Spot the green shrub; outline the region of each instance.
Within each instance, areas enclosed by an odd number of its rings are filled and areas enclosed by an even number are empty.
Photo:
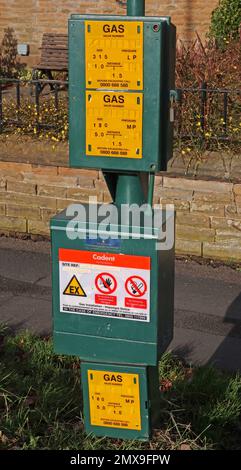
[[[17,78],[21,72],[25,68],[25,64],[19,62],[17,55],[17,40],[15,36],[13,28],[8,27],[4,30],[4,34],[1,45],[0,52],[0,76],[4,77],[13,78]]]
[[[214,10],[212,14],[210,32],[211,36],[217,40],[219,44],[223,44],[227,43],[231,39],[236,39],[239,37],[241,21],[241,0],[220,0],[218,7]]]

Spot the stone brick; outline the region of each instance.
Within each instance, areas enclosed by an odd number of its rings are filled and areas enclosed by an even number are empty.
[[[2,177],[0,177],[0,191],[5,191],[6,187],[6,179]]]
[[[163,186],[168,188],[172,188],[186,190],[199,191],[203,192],[206,191],[212,193],[212,192],[225,193],[231,192],[233,188],[233,184],[224,182],[200,180],[184,178],[179,177],[175,178],[167,176],[163,178]]]
[[[33,184],[52,186],[65,187],[63,188],[69,187],[73,187],[77,186],[78,182],[78,178],[77,177],[69,176],[54,176],[46,174],[47,175],[40,174],[40,175],[32,173],[25,173],[24,176],[24,181],[29,182]]]
[[[213,203],[202,203],[201,201],[199,202],[192,202],[191,205],[191,212],[195,212],[195,211],[199,212],[203,212],[207,214],[212,214],[217,215],[224,216],[224,206],[223,204]]]
[[[56,209],[56,199],[39,196],[37,196],[15,193],[7,193],[7,192],[3,194],[0,193],[0,203],[2,202],[7,203],[9,202],[13,204],[26,206],[33,207],[45,208]]]
[[[225,208],[225,215],[228,216],[232,216],[236,214],[237,214],[238,210],[236,209],[238,209],[235,203],[231,203],[233,204],[226,205]]]
[[[187,201],[191,201],[192,199],[193,192],[194,191],[171,188],[165,188],[161,186],[157,188],[156,187],[155,194],[162,198],[169,199],[174,201],[178,200]]]
[[[178,254],[182,254],[186,255],[187,254],[191,255],[200,256],[202,255],[202,243],[198,241],[192,241],[188,240],[176,239],[176,253]]]
[[[203,245],[203,256],[208,258],[212,258],[219,259],[226,261],[237,261],[237,262],[241,261],[241,247],[240,242],[237,238],[237,240],[223,241],[218,243],[214,243],[204,242]]]
[[[233,187],[234,194],[238,196],[239,197],[241,197],[241,184],[234,184],[234,189]]]
[[[5,213],[5,204],[2,204],[1,202],[0,207],[0,215],[4,215]]]
[[[56,215],[57,211],[57,208],[56,210],[46,209],[41,209],[41,219],[45,222],[49,222],[51,218],[55,215]]]
[[[195,202],[213,202],[221,204],[221,203],[225,204],[231,203],[233,198],[233,193],[229,191],[227,193],[223,192],[202,192],[194,191],[193,200]]]
[[[215,237],[215,229],[203,228],[199,226],[195,227],[186,225],[178,225],[177,223],[176,228],[176,234],[178,239],[186,240],[201,241],[214,241]]]
[[[10,191],[16,193],[32,194],[32,195],[36,194],[36,185],[28,183],[23,182],[19,182],[15,181],[15,182],[7,180],[7,191]]]
[[[98,170],[79,169],[62,167],[58,167],[58,173],[60,176],[64,176],[71,177],[69,176],[76,177],[77,177],[84,180],[93,180],[98,179]]]
[[[48,236],[50,235],[50,228],[48,223],[44,221],[42,221],[28,220],[28,233],[31,234],[37,235]]]
[[[2,229],[17,232],[26,232],[26,220],[22,218],[13,217],[1,216],[0,219],[0,229]]]
[[[167,204],[173,204],[176,210],[184,211],[185,210],[189,211],[190,207],[190,203],[189,201],[175,200],[163,198],[160,198],[158,202],[163,205],[165,206]]]
[[[241,207],[241,196],[236,196],[235,198],[235,202],[238,208],[240,209]]]
[[[17,205],[7,204],[6,208],[6,212],[7,216],[14,217],[16,217],[28,219],[30,218],[36,220],[40,219],[40,209],[36,207],[33,207]]]
[[[109,192],[104,192],[103,195],[103,202],[106,203],[110,203],[112,202],[112,198]]]
[[[105,182],[105,181],[97,179],[97,180],[94,181],[94,185],[97,191],[99,192],[104,191],[108,191],[107,186]]]
[[[162,186],[163,184],[163,176],[159,174],[156,174],[155,177],[155,186]]]
[[[218,242],[224,240],[231,241],[232,239],[236,239],[238,238],[240,242],[240,247],[241,245],[241,225],[240,223],[240,227],[231,227],[224,229],[217,229],[216,232],[215,240]]]
[[[89,176],[82,175],[77,177],[78,182],[78,186],[86,188],[94,188],[94,182],[95,182],[94,178],[89,177]]]
[[[241,225],[241,217],[237,218],[221,217],[217,218],[215,217],[211,217],[211,228],[218,229],[225,229],[233,225],[238,224],[239,226],[239,222]]]
[[[45,185],[39,185],[37,188],[37,194],[41,196],[46,196],[58,198],[62,198],[66,197],[67,193],[67,189],[63,188],[65,187],[60,187]]]
[[[22,170],[25,174],[28,173],[32,173],[39,176],[42,175],[46,177],[47,176],[53,176],[51,177],[57,176],[58,170],[57,172],[57,167],[53,166],[32,165],[31,165],[29,169],[25,168],[27,169]]]
[[[22,173],[26,171],[31,171],[31,167],[32,168],[30,164],[21,163],[5,162],[0,161],[0,175],[1,173],[8,174],[13,174],[17,175]]]
[[[206,227],[210,227],[210,217],[204,214],[193,213],[178,211],[176,213],[176,218],[177,224],[181,225],[198,226]]]
[[[23,180],[23,176],[22,173],[16,173],[16,170],[13,163],[12,166],[13,164],[12,168],[7,169],[5,170],[1,170],[0,168],[0,178],[4,178],[6,180],[7,177],[9,181],[21,181]]]
[[[57,212],[61,210],[62,210],[66,209],[69,205],[76,204],[80,204],[80,202],[79,200],[65,199],[58,199],[56,200],[57,206]]]
[[[68,188],[67,191],[67,198],[71,199],[79,199],[79,202],[88,201],[89,197],[94,196],[95,196],[100,200],[102,200],[102,194],[97,191],[96,189],[80,188]]]
[[[19,182],[23,181],[23,176],[22,172],[21,174],[16,174],[14,171],[13,173],[9,172],[8,174],[5,174],[5,181],[7,186],[7,179],[9,183],[10,182],[14,182],[12,183]]]

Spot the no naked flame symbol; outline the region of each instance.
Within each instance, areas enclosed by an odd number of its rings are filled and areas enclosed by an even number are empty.
[[[146,281],[142,278],[138,276],[132,276],[127,279],[125,284],[125,288],[129,295],[130,295],[133,297],[141,297],[145,294],[147,290],[147,286]]]
[[[113,275],[109,273],[102,273],[98,275],[95,280],[95,285],[98,290],[103,294],[111,294],[116,290],[117,286],[117,282]]]

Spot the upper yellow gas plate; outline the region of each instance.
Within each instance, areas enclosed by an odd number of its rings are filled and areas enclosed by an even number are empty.
[[[85,49],[86,71],[86,88],[102,89],[143,90],[143,22],[121,21],[86,21],[85,26]]]

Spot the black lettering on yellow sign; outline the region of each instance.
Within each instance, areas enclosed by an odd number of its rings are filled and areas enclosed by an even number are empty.
[[[120,382],[118,383],[122,382],[122,376],[120,375],[109,374],[105,374],[104,376],[104,380],[107,382],[111,381],[112,382]]]
[[[103,31],[106,33],[124,33],[125,29],[123,24],[117,24],[119,25],[113,24],[105,24],[103,27]]]
[[[112,95],[104,95],[103,100],[104,98],[104,102],[109,103],[117,103],[121,104],[125,102],[124,97],[123,95],[117,95],[113,94],[115,95],[110,96]]]
[[[83,288],[75,275],[74,275],[69,282],[63,293],[64,295],[79,296],[83,297],[87,297],[87,296]]]

